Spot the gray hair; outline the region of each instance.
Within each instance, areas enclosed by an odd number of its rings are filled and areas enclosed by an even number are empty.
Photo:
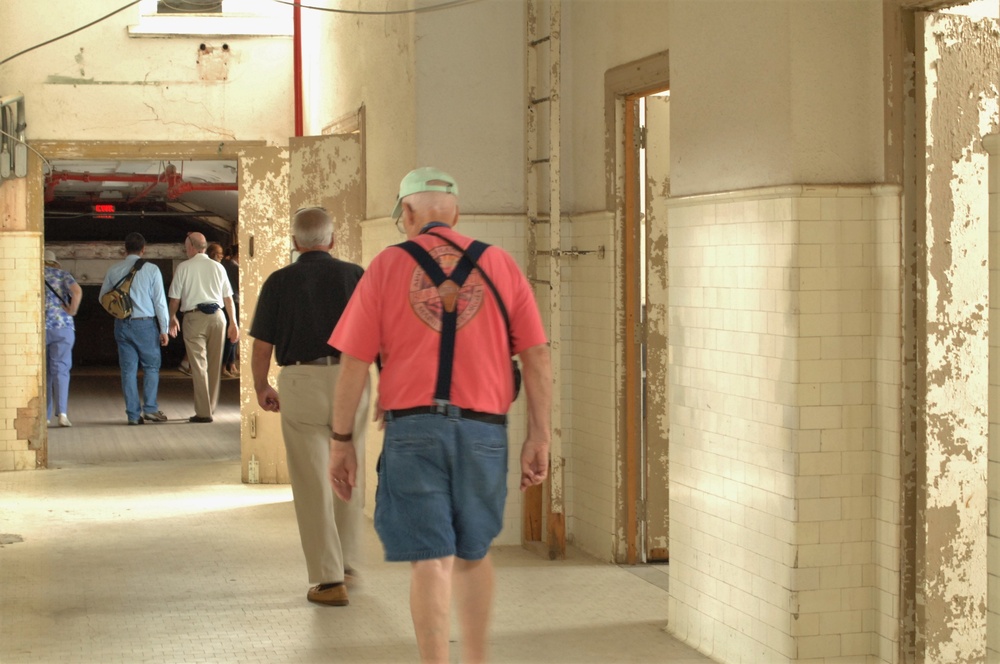
[[[323,246],[330,244],[333,236],[333,220],[328,211],[320,207],[300,208],[293,216],[291,229],[294,239],[300,248]]]

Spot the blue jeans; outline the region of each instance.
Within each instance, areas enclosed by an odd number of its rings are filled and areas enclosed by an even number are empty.
[[[394,418],[387,412],[383,451],[377,465],[378,481],[374,519],[375,528],[382,541],[386,561],[414,561],[453,556],[466,560],[480,560],[486,555],[493,540],[501,532],[507,488],[507,426],[431,414]]]
[[[70,327],[46,329],[47,381],[47,419],[51,419],[55,415],[67,413],[70,373],[72,365],[72,351],[75,339],[75,330]]]
[[[125,401],[127,418],[131,421],[139,420],[143,413],[154,413],[159,410],[157,399],[161,354],[158,325],[155,317],[141,319],[116,319],[114,325],[114,336],[118,346],[122,385]],[[143,400],[141,405],[137,383],[137,372],[140,365],[143,371]]]

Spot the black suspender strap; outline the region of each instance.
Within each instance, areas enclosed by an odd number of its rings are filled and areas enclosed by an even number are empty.
[[[478,241],[473,241],[449,276],[422,246],[412,240],[396,245],[406,250],[420,266],[435,285],[442,300],[441,336],[439,350],[438,372],[434,397],[437,404],[442,405],[450,403],[450,390],[454,358],[458,311],[458,298],[460,290],[476,265],[476,260],[489,245]]]
[[[510,323],[508,313],[503,300],[494,284],[486,272],[479,267],[476,259],[483,253],[481,252],[474,257],[469,257],[472,262],[474,267],[478,269],[485,282],[492,292],[495,298],[508,331],[508,340],[512,355],[513,353],[513,342],[510,338]],[[462,247],[449,238],[427,231],[426,234],[432,235],[443,240],[461,252],[467,257],[469,256]]]
[[[513,340],[511,336],[511,328],[508,313],[503,300],[494,284],[488,274],[479,266],[475,259],[470,257],[476,269],[478,269],[485,282],[491,290],[495,298],[501,314],[504,320],[508,335],[508,343],[510,352],[512,357],[511,361],[513,386],[513,400],[516,400],[519,393],[522,380],[519,366],[517,360],[513,359]],[[433,235],[443,240],[467,256],[466,251],[459,245],[452,240],[444,236],[431,232],[432,228],[426,228],[422,233]]]

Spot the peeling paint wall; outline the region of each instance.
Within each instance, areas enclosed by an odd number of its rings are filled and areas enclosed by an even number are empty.
[[[360,136],[356,135],[292,138],[290,142],[291,154],[289,193],[291,210],[309,206],[320,206],[328,210],[334,219],[335,243],[333,255],[344,260],[360,264],[362,256],[361,231],[364,210]]]
[[[645,418],[646,476],[645,507],[647,560],[663,561],[669,557],[669,434],[670,430],[669,411],[669,218],[667,204],[670,194],[670,97],[648,97],[645,104],[646,150],[646,288],[646,409]]]
[[[289,193],[289,149],[279,147],[263,147],[244,150],[239,159],[240,213],[239,244],[241,248],[240,263],[241,307],[244,331],[250,329],[260,289],[267,277],[275,270],[288,264],[291,256]],[[252,460],[256,462],[259,483],[289,484],[289,479],[279,414],[263,411],[258,404],[252,381],[243,380],[240,394],[242,479],[249,482],[249,465]],[[240,334],[241,370],[249,376],[253,339],[247,334]],[[272,362],[270,377],[275,385],[278,367]]]
[[[918,377],[924,388],[923,448],[917,454],[917,517],[916,566],[918,650],[928,662],[976,661],[986,658],[987,544],[982,534],[987,531],[988,369],[981,359],[988,356],[988,236],[987,159],[980,139],[997,129],[998,97],[993,74],[1000,65],[997,23],[993,19],[974,22],[961,17],[930,14],[917,17],[923,39],[917,65],[925,119],[921,144],[927,146],[922,202],[923,254],[919,268],[923,274],[922,317],[926,332],[921,350],[923,368]]]

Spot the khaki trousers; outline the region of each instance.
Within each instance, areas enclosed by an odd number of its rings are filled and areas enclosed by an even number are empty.
[[[343,582],[345,567],[353,570],[359,563],[359,542],[362,523],[362,508],[364,496],[364,440],[369,414],[369,388],[367,384],[354,419],[354,442],[358,457],[358,486],[354,488],[350,503],[346,503],[334,495],[328,473],[330,441],[333,413],[333,390],[339,374],[339,365],[290,365],[282,368],[278,377],[281,421],[294,504],[310,584]]]
[[[211,417],[217,405],[221,375],[221,363],[223,344],[226,332],[226,319],[221,309],[212,314],[205,314],[197,310],[192,310],[184,315],[182,330],[192,377],[196,415],[200,417]]]

